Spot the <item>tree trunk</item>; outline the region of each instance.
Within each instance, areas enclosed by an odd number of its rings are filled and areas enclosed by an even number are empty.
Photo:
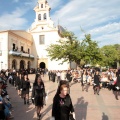
[[[117,62],[117,68],[119,68],[120,66],[120,64],[118,60]]]

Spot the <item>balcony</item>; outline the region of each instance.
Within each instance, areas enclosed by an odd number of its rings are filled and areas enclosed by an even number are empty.
[[[9,55],[17,56],[22,57],[34,59],[34,55],[22,52],[10,50],[9,53]]]
[[[9,53],[9,55],[20,56],[21,56],[22,53],[17,51],[10,50]]]

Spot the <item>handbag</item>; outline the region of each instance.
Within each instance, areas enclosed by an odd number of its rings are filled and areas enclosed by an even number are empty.
[[[76,120],[73,118],[73,114],[70,113],[69,116],[69,120]]]

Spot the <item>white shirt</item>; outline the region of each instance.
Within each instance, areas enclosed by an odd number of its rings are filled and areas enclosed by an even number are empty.
[[[63,72],[61,74],[61,80],[65,80],[66,78],[66,74],[67,73]]]
[[[59,72],[58,71],[57,76],[61,76],[61,73]]]
[[[89,82],[93,79],[92,78],[91,76],[88,76],[87,82]]]
[[[113,80],[116,81],[117,79],[117,77],[113,77]]]
[[[108,80],[108,78],[106,77],[104,77],[100,80],[103,82],[109,81]]]

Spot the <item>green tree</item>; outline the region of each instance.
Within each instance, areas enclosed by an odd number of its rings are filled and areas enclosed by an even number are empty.
[[[112,66],[115,62],[119,62],[120,60],[120,51],[119,53],[120,47],[119,49],[120,46],[118,45],[105,45],[107,46],[103,46],[101,49],[101,51],[103,55],[103,61],[102,62],[104,66]]]
[[[102,60],[102,56],[100,52],[100,48],[98,47],[98,43],[97,42],[92,40],[91,37],[91,35],[90,34],[86,34],[85,37],[85,38],[82,42],[82,48],[84,49],[83,52],[84,50],[83,60],[85,61],[86,65],[87,63],[96,64],[100,61]]]
[[[62,63],[66,62],[67,61],[74,61],[76,58],[76,51],[79,46],[79,41],[77,41],[77,39],[74,34],[74,33],[67,31],[66,31],[63,33],[62,34],[63,39],[60,39],[59,42],[58,40],[56,44],[51,44],[46,50],[48,51],[48,55],[51,59],[51,60],[55,59],[53,60],[58,60],[62,59],[63,60]]]
[[[117,54],[116,52],[116,59],[115,60],[117,64],[117,69],[120,65],[120,44],[115,44],[114,46],[116,50]]]
[[[81,60],[85,62],[85,64],[90,63],[95,63],[100,60],[101,60],[101,58],[98,45],[97,42],[91,40],[91,36],[90,34],[86,35],[85,34],[85,39],[81,41],[77,40],[77,38],[74,34],[74,33],[67,31],[65,31],[62,35],[63,38],[65,38],[60,40],[56,43],[58,44],[51,44],[46,50],[48,51],[48,55],[51,59],[51,60],[55,59],[53,60],[62,60],[60,59],[64,60],[61,62],[63,63],[67,61],[69,62],[73,61],[77,63],[77,65],[80,65]]]

